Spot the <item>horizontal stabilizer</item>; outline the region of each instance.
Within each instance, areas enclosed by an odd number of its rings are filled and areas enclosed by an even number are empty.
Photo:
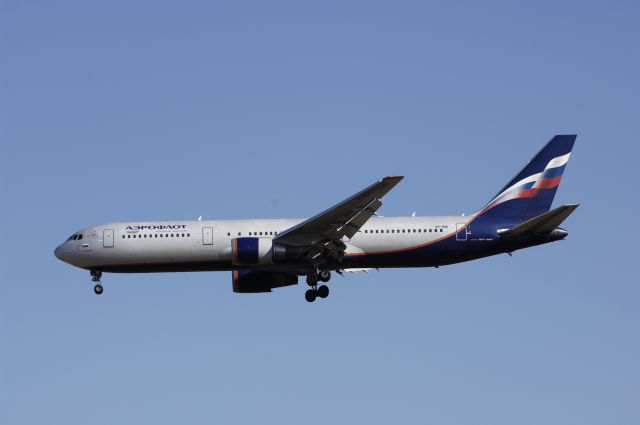
[[[580,204],[570,204],[568,205],[564,205],[523,222],[510,229],[499,229],[498,234],[504,238],[515,238],[523,236],[529,236],[546,234],[552,231],[560,225]]]

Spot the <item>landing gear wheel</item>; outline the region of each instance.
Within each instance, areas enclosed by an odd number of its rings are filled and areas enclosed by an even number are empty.
[[[326,283],[327,282],[331,279],[331,272],[328,270],[321,270],[318,275],[318,276],[321,281]]]
[[[328,297],[329,293],[329,287],[325,285],[321,285],[317,290],[317,296],[323,299]]]
[[[306,280],[307,284],[312,287],[316,285],[318,281],[318,275],[314,273],[311,273],[307,275]]]
[[[96,284],[94,287],[94,291],[96,295],[99,295],[103,293],[103,286],[100,284]]]
[[[310,289],[305,292],[305,298],[307,302],[314,302],[317,296],[317,291],[312,289]]]

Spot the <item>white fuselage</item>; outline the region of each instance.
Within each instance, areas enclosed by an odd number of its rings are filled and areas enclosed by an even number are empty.
[[[257,219],[253,220],[216,220],[108,223],[87,228],[73,235],[82,235],[82,239],[71,238],[56,248],[55,254],[62,260],[81,268],[109,271],[151,271],[182,270],[186,271],[211,270],[236,270],[232,263],[232,239],[240,237],[260,237],[273,239],[281,232],[300,223],[303,219]],[[449,237],[470,221],[472,217],[456,216],[436,217],[372,217],[353,238],[344,241],[347,246],[346,257],[401,250],[430,243]]]

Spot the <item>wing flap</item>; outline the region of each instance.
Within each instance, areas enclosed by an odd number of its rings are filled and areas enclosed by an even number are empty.
[[[381,207],[382,203],[379,199],[375,199],[364,208],[358,211],[346,222],[344,226],[339,227],[336,232],[336,237],[342,237],[342,235],[352,238],[367,221],[374,215],[377,210]]]

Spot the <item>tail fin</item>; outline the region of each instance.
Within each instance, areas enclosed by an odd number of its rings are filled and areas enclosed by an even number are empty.
[[[557,135],[543,147],[541,151],[530,160],[524,167],[477,215],[511,219],[523,221],[549,211],[576,139],[576,135]]]

